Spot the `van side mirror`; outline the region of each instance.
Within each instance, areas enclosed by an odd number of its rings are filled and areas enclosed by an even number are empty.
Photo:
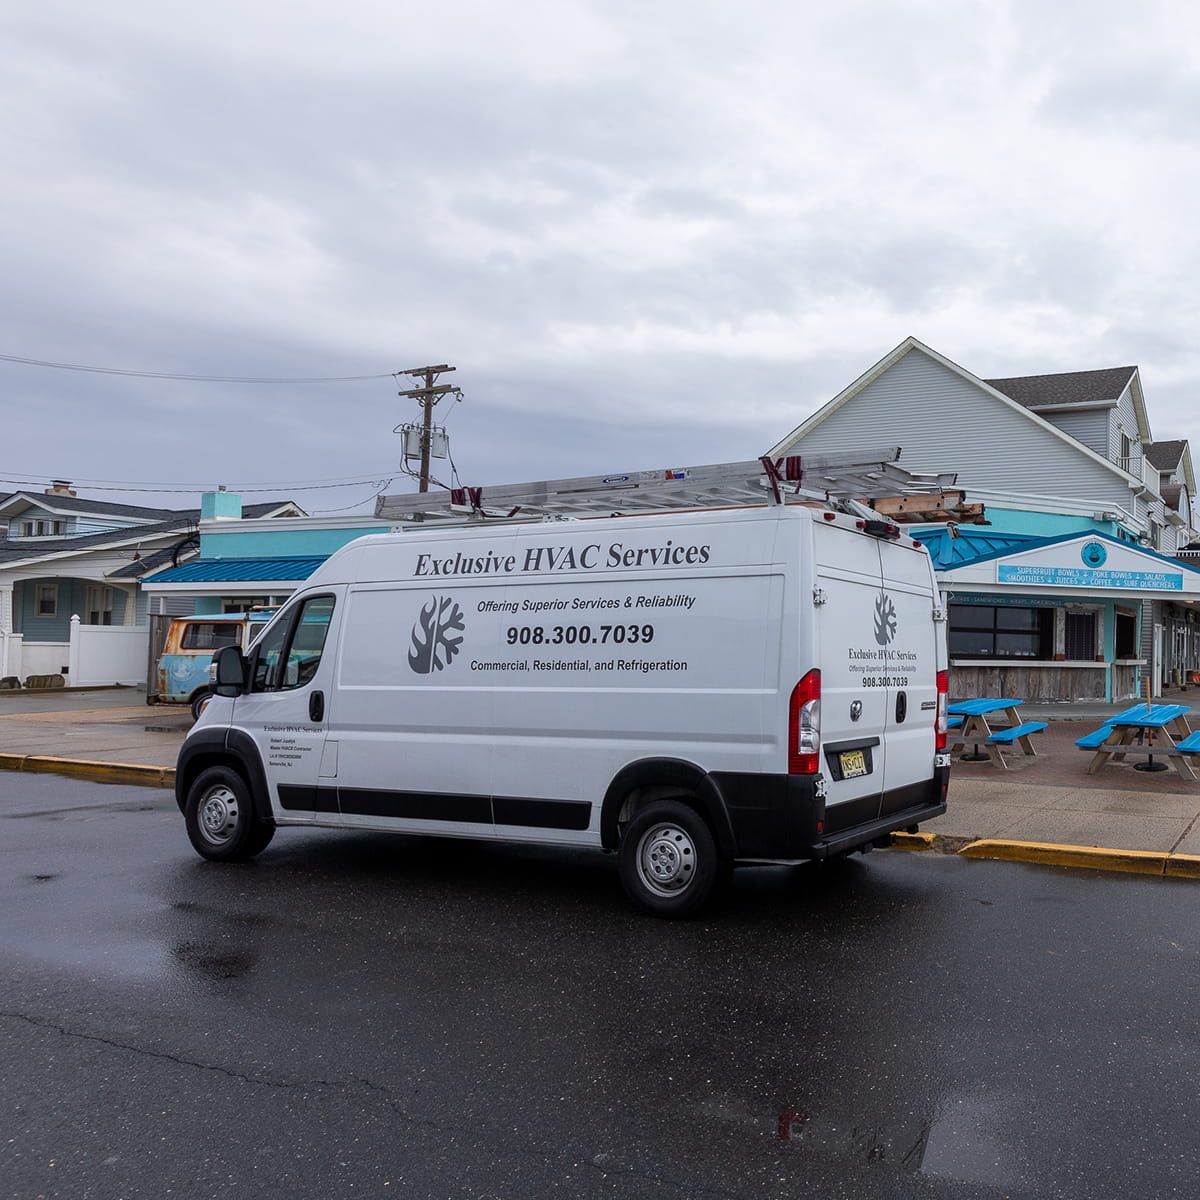
[[[238,646],[227,646],[218,650],[213,657],[213,690],[217,695],[234,697],[246,691],[248,674],[247,661]]]

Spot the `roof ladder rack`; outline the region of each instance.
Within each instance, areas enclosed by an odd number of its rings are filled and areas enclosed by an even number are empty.
[[[374,514],[384,520],[430,523],[500,521],[530,521],[794,503],[817,504],[872,517],[878,515],[854,498],[889,494],[934,494],[954,486],[954,473],[919,475],[895,466],[901,448],[893,447],[882,450],[817,454],[679,468],[621,473],[504,485],[380,496]]]

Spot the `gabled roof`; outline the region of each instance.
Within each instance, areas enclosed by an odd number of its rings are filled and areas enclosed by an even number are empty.
[[[126,565],[108,573],[108,578],[119,579],[139,579],[167,566],[177,565],[179,558],[191,558],[199,549],[199,535],[194,529],[190,529],[168,544],[143,555],[138,550],[139,556]]]
[[[200,509],[172,512],[168,509],[169,519],[147,524],[137,524],[77,537],[0,539],[0,566],[19,561],[57,558],[112,547],[130,546],[144,540],[157,540],[172,534],[195,534],[200,518]],[[295,506],[289,501],[276,501],[244,506],[243,515],[246,519],[270,517],[273,513]],[[139,570],[121,569],[120,577],[143,574],[151,568],[138,561]]]
[[[987,551],[982,546],[979,553],[948,564],[938,570],[950,570],[1032,550],[1078,541],[1101,541],[1117,546],[1138,557],[1169,565],[1174,569],[1200,577],[1200,568],[1180,559],[1169,557],[1146,547],[1133,545],[1121,539],[1098,530],[1080,530],[1064,534],[1027,538],[1024,544]],[[1011,537],[1020,535],[1006,535]]]
[[[1158,442],[1144,446],[1144,452],[1151,463],[1159,472],[1168,472],[1176,469],[1188,448],[1188,442],[1184,439]]]
[[[0,518],[11,516],[31,506],[62,514],[110,516],[125,518],[138,523],[162,522],[178,515],[179,510],[146,507],[91,500],[61,493],[45,493],[33,491],[19,491],[0,498]]]
[[[984,394],[1020,413],[1027,420],[1035,423],[1051,436],[1124,479],[1126,473],[1116,464],[1029,407],[1020,403],[989,382],[978,377],[910,335],[887,355],[769,450],[768,454],[773,457],[788,453],[795,453],[794,444],[813,430],[911,352],[919,352],[976,387]],[[1144,421],[1144,406],[1141,402],[1139,387],[1135,401],[1139,414],[1139,423]],[[1147,430],[1143,440],[1149,440]],[[1136,374],[1136,368],[1128,369]]]
[[[181,514],[173,520],[152,524],[131,526],[78,537],[0,540],[0,564],[97,550],[112,545],[125,545],[184,531],[196,522]]]
[[[1029,408],[1065,405],[1088,405],[1116,403],[1138,370],[1135,365],[1115,368],[985,380],[989,385]]]

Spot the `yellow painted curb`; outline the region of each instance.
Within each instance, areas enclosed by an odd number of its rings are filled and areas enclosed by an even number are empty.
[[[972,858],[986,858],[1157,875],[1166,874],[1169,855],[1162,852],[1147,852],[1053,844],[985,839],[964,846],[958,854]]]
[[[0,756],[0,768],[40,773],[51,773],[103,782],[124,783],[169,788],[174,786],[175,772],[173,768],[92,760],[79,760],[48,756],[17,755],[5,754]]]
[[[1169,876],[1200,879],[1200,857],[1188,855],[1177,855],[1173,854],[1167,857],[1165,874]]]
[[[911,850],[928,850],[933,848],[934,844],[938,839],[938,835],[932,834],[912,834],[900,832],[893,835],[893,848]]]

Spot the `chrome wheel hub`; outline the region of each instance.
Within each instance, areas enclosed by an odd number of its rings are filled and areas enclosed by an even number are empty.
[[[687,832],[676,824],[660,824],[651,828],[643,835],[638,848],[637,860],[639,873],[645,886],[657,894],[665,896],[675,895],[688,886],[694,876],[696,858],[694,845]]]
[[[237,825],[239,810],[237,796],[226,786],[218,786],[209,790],[202,798],[199,807],[199,827],[205,839],[214,845],[224,844],[232,837]]]

